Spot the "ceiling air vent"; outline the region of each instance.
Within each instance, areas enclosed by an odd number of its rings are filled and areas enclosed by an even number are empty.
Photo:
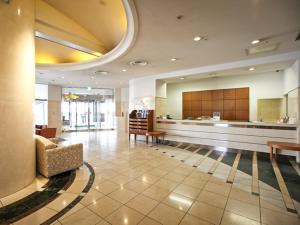
[[[264,44],[257,46],[251,47],[247,49],[246,48],[246,53],[247,55],[251,55],[260,53],[264,53],[274,51],[278,49],[279,45],[279,43],[275,43],[277,44]]]
[[[129,64],[132,66],[145,66],[149,63],[147,61],[143,60],[134,60],[136,61],[131,61]]]

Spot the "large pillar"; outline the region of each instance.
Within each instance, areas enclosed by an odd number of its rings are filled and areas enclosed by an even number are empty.
[[[33,134],[33,112],[34,90],[35,77],[34,36],[34,0],[17,0],[5,1],[1,0],[0,3],[0,197],[6,196],[15,192],[31,183],[36,175],[35,150],[35,144]]]
[[[62,88],[59,86],[49,85],[48,88],[48,127],[53,128],[57,128],[56,136],[58,137],[61,135],[62,129],[61,107],[62,95]]]

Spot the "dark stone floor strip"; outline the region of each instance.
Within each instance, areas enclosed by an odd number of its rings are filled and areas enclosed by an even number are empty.
[[[282,176],[284,180],[288,190],[292,198],[299,202],[300,202],[300,178],[298,174],[293,167],[290,162],[287,156],[282,155],[278,155],[277,158],[277,164],[280,170]]]
[[[252,176],[252,164],[253,152],[251,151],[242,151],[241,157],[239,162],[238,167],[237,169],[248,174],[248,175]]]
[[[84,196],[77,196],[69,205],[59,212],[41,224],[42,225],[49,225],[56,221],[57,220],[64,215],[79,203]],[[95,177],[95,173],[92,166],[89,164],[85,162],[84,164],[86,165],[89,170],[90,174],[89,180],[82,192],[83,193],[88,193],[88,192],[91,188],[93,184]]]
[[[72,174],[73,172],[69,171],[64,173],[63,173],[53,177],[49,180],[48,184],[44,185],[45,189],[42,191],[37,191],[9,205],[0,208],[0,224],[9,224],[21,219],[29,215],[43,207],[48,204],[55,199],[61,194],[57,193],[64,188],[64,187],[69,184],[71,178],[72,181]]]
[[[280,190],[272,165],[269,158],[269,154],[267,153],[257,152],[258,170],[259,172],[258,176],[260,181],[261,181],[269,185],[278,190]]]
[[[210,149],[208,148],[202,148],[196,153],[203,155],[207,154],[207,151],[208,153]]]
[[[233,164],[236,156],[238,154],[236,153],[230,152],[226,152],[221,162],[226,164],[232,167]]]
[[[211,159],[217,160],[223,152],[219,151],[216,151],[216,150],[212,152],[208,157],[213,158]]]

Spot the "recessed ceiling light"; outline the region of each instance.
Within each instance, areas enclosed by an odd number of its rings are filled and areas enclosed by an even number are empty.
[[[203,39],[203,37],[199,36],[197,36],[192,39],[195,41],[199,41]]]
[[[102,71],[101,70],[93,72],[96,74],[107,75],[108,73],[108,71]]]
[[[136,61],[131,61],[129,64],[132,66],[145,66],[149,63],[147,61],[143,60],[134,60]]]
[[[87,87],[87,90],[90,91],[93,89],[91,87]]]
[[[251,71],[254,71],[255,69],[256,68],[252,67],[247,70]]]
[[[186,79],[184,77],[180,77],[181,81],[182,80]]]
[[[260,40],[258,39],[254,40],[250,43],[254,45],[260,43]]]
[[[176,58],[171,58],[172,63],[173,62],[179,60]]]
[[[17,13],[20,17],[21,14],[21,10],[22,9],[18,8]]]
[[[127,72],[127,69],[124,69],[121,71],[126,72]]]
[[[64,76],[63,76],[60,78],[64,79]]]
[[[91,75],[91,79],[94,79],[96,77],[92,76]]]

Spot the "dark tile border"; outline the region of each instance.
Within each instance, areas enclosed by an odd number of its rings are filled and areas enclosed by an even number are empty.
[[[62,210],[44,222],[40,224],[42,225],[49,225],[53,223],[69,211],[81,201],[84,196],[79,195],[66,207]],[[91,188],[94,182],[95,177],[95,173],[92,166],[86,162],[83,163],[88,167],[90,173],[90,177],[88,182],[82,192],[83,193],[88,193],[88,192]]]

